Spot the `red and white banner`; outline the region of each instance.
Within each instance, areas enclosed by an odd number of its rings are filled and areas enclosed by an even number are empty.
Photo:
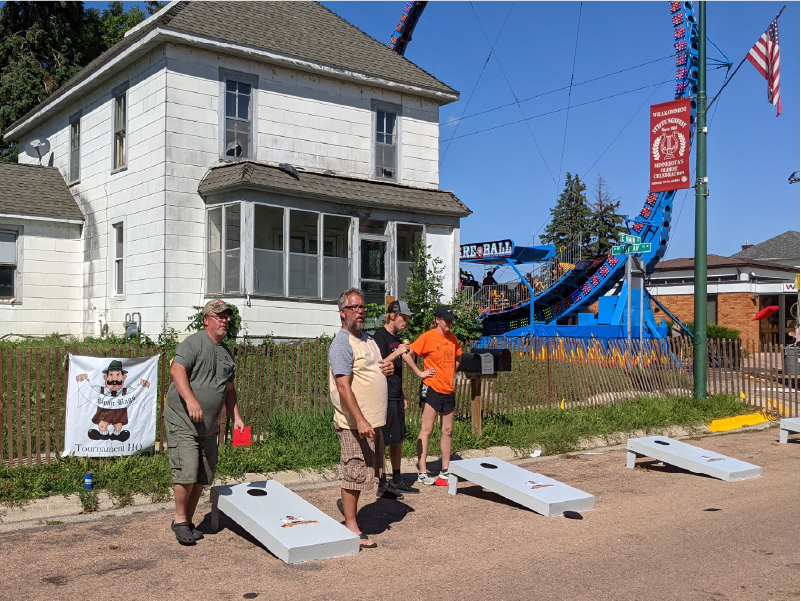
[[[650,106],[650,147],[651,155],[650,188],[651,193],[690,188],[690,122],[691,110],[690,99],[681,99]]]

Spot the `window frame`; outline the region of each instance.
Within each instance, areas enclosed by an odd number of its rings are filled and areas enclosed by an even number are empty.
[[[400,150],[401,146],[400,141],[402,133],[401,128],[402,115],[401,106],[383,101],[372,100],[371,105],[371,141],[370,145],[371,153],[371,174],[370,178],[380,181],[400,182],[401,155]],[[379,142],[376,140],[378,123],[378,111],[395,113],[395,126],[393,134],[394,138],[395,154],[394,177],[386,177],[378,175],[377,171],[378,165],[378,146]]]
[[[129,129],[128,125],[130,120],[128,90],[129,92],[129,82],[126,82],[113,89],[111,96],[111,140],[112,140],[111,153],[112,165],[111,174],[117,173],[127,169],[129,157],[128,152]],[[123,161],[119,165],[117,161],[117,135],[121,130],[124,136],[123,147]],[[117,118],[118,113],[117,108],[117,103],[120,98],[124,98],[124,120],[123,127],[118,127]]]
[[[128,230],[127,229],[126,217],[120,216],[109,220],[109,266],[112,289],[111,298],[118,299],[125,299],[127,290],[127,278],[126,274]],[[122,231],[122,256],[117,255],[117,237],[120,230]],[[118,278],[120,274],[117,267],[118,262],[121,263],[122,287],[122,292],[118,292],[119,286]]]
[[[251,160],[255,161],[258,157],[258,104],[259,76],[255,74],[220,68],[219,73],[218,125],[219,129],[218,151],[220,162],[237,162]],[[248,156],[236,157],[230,157],[226,155],[226,124],[227,120],[226,113],[226,86],[228,80],[249,84],[251,88],[250,101],[250,113],[249,122],[250,128]]]
[[[407,221],[395,220],[394,225],[392,239],[392,268],[394,271],[394,285],[392,289],[392,293],[395,298],[401,298],[401,284],[398,272],[398,265],[401,261],[398,260],[398,226],[404,225],[422,228],[421,237],[420,241],[425,249],[426,231],[426,225],[424,224]]]
[[[68,178],[68,185],[71,186],[80,182],[80,169],[81,133],[81,121],[82,113],[79,111],[69,118],[69,136]],[[73,148],[73,142],[76,136],[76,128],[77,130],[77,140],[78,138],[77,148]]]
[[[206,296],[211,297],[229,295],[244,296],[248,288],[247,283],[248,278],[244,274],[244,265],[246,260],[245,243],[250,246],[250,256],[248,260],[252,263],[253,238],[245,234],[248,218],[245,214],[247,204],[239,200],[217,203],[206,206],[205,217],[204,264],[204,287]],[[239,230],[240,234],[239,243],[239,282],[236,290],[226,290],[226,265],[227,237],[228,233],[227,224],[227,208],[235,205],[239,208]],[[214,210],[221,210],[220,248],[215,251],[210,251],[208,245],[210,233],[209,213]],[[209,256],[210,252],[220,252],[220,290],[214,291],[209,290],[209,279],[208,274],[209,264]]]
[[[0,305],[5,304],[22,304],[23,293],[22,284],[22,280],[23,272],[22,268],[23,262],[23,246],[22,242],[24,231],[23,225],[13,225],[0,223],[0,232],[15,234],[15,262],[13,263],[14,271],[14,295],[9,297],[0,297]],[[0,265],[6,266],[13,265],[9,263],[0,263]]]

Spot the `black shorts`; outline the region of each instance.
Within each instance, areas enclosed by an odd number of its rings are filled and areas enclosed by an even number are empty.
[[[402,443],[406,435],[404,401],[388,400],[386,424],[382,428],[386,446],[391,446]]]
[[[440,393],[425,385],[423,385],[421,389],[421,397],[420,406],[422,407],[424,402],[440,413],[450,413],[454,411],[455,407],[455,393],[444,394]]]

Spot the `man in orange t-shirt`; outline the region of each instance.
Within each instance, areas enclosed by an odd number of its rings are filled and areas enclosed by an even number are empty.
[[[437,479],[429,475],[427,469],[427,454],[429,442],[437,415],[441,417],[441,444],[442,466],[439,478],[447,479],[451,451],[455,404],[454,383],[455,372],[461,361],[461,347],[456,337],[451,331],[454,315],[449,306],[439,306],[435,311],[435,327],[421,335],[410,347],[410,352],[404,355],[403,359],[417,376],[423,378],[423,385],[421,391],[421,405],[423,409],[422,424],[417,444],[418,456],[418,482],[427,485],[434,484]],[[416,364],[417,356],[423,356],[424,371],[420,371]]]

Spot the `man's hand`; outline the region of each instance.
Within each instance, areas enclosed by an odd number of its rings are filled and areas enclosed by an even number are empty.
[[[242,419],[238,417],[234,419],[233,424],[234,429],[239,431],[242,432],[244,431],[245,425]]]
[[[195,400],[189,400],[185,400],[187,411],[191,421],[197,423],[201,422],[203,419],[203,412],[201,407],[199,403]]]
[[[387,376],[391,376],[394,372],[394,366],[392,362],[384,360],[379,360],[379,366],[383,375]]]
[[[146,380],[145,379],[141,379],[139,383],[140,386],[148,387],[148,388],[150,387],[150,383]]]
[[[360,438],[366,438],[373,441],[375,436],[375,432],[373,428],[369,423],[364,417],[358,417],[356,421],[357,421],[357,430]]]
[[[84,373],[82,374],[78,374],[76,377],[76,382],[79,382],[86,381],[89,379],[88,374]]]
[[[421,372],[421,376],[420,377],[424,379],[432,377],[436,374],[436,370],[432,367],[425,370]]]

